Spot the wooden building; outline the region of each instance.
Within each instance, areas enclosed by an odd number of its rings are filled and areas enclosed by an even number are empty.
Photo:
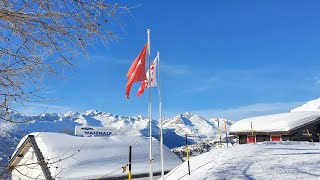
[[[237,122],[233,124],[230,128],[230,134],[238,136],[240,144],[253,143],[261,142],[266,141],[302,141],[319,142],[320,132],[320,112],[309,111],[311,112],[293,112],[263,116],[256,117],[244,119]]]

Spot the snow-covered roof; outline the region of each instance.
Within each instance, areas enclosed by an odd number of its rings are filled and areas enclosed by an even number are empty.
[[[132,146],[132,174],[147,174],[149,171],[148,157],[149,141],[147,138],[135,136],[126,136],[94,137],[80,137],[59,133],[40,132],[42,133],[32,133],[35,137],[37,144],[43,155],[45,160],[48,160],[48,165],[52,175],[58,179],[94,179],[105,176],[104,178],[119,176],[125,176],[128,174],[122,172],[122,166],[128,164],[129,146]],[[168,148],[164,146],[164,157],[165,171],[169,171],[181,163],[181,160],[175,155]],[[155,139],[153,139],[153,172],[161,172],[160,155],[160,143]],[[21,140],[20,145],[23,143],[26,137]]]
[[[294,112],[309,111],[320,111],[320,98],[317,99],[309,101],[301,106],[293,109],[291,110],[290,111],[290,112]]]
[[[296,128],[301,126],[302,125],[310,123],[314,121],[319,118],[320,118],[320,112],[314,112],[311,111],[307,112],[295,112],[276,114],[271,115],[254,117],[245,119],[238,121],[235,123],[230,127],[230,131],[231,133],[240,132],[249,132],[253,131],[262,132],[286,131],[288,131]],[[252,123],[252,130],[251,128],[251,121]]]

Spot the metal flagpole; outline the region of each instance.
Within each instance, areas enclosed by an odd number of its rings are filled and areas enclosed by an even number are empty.
[[[158,85],[159,101],[159,113],[160,129],[160,148],[161,164],[161,172],[162,180],[164,180],[164,165],[163,148],[163,138],[162,123],[162,99],[161,94],[160,77],[160,53],[158,50],[157,55],[158,71]]]
[[[254,133],[253,134],[253,130],[252,121],[251,122],[251,127],[252,137]]]
[[[149,179],[151,180],[153,179],[152,162],[152,105],[151,88],[151,71],[150,66],[151,68],[150,55],[150,29],[147,29],[148,48],[148,58],[149,76],[148,80],[149,94]]]
[[[220,147],[222,145],[221,138],[221,132],[219,118],[218,120],[218,129],[219,137]]]

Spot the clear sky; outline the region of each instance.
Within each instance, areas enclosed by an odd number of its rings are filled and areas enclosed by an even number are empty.
[[[194,1],[176,0],[148,1],[129,2],[140,6],[131,9],[132,14],[122,19],[123,31],[119,31],[119,40],[109,42],[107,46],[96,45],[89,51],[90,59],[76,58],[76,68],[70,72],[70,67],[65,70],[66,79],[48,80],[44,93],[51,101],[31,105],[28,109],[22,111],[26,113],[78,111],[82,112],[89,109],[94,109],[120,115],[132,116],[141,114],[146,116],[148,111],[148,93],[143,94],[140,98],[135,97],[139,84],[133,85],[130,101],[125,98],[125,85],[127,81],[126,74],[132,62],[142,49],[147,40],[146,29],[151,27],[151,57],[155,56],[158,49],[161,53],[161,74],[163,101],[163,112],[165,117],[171,117],[187,111],[208,117],[222,117],[237,120],[247,117],[273,113],[284,112],[305,102],[320,97],[320,1],[276,0],[263,0],[259,1],[247,0],[227,0],[223,1],[211,0]],[[157,115],[158,101],[156,88],[153,88],[153,111]]]

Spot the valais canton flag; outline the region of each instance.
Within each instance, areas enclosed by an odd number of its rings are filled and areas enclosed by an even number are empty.
[[[152,87],[153,87],[157,86],[156,75],[156,67],[158,59],[158,56],[157,56],[152,63],[150,67],[151,68],[147,71],[146,76],[147,78],[143,81],[142,82],[137,94],[137,96],[139,96],[143,93],[145,88]],[[149,70],[150,70],[151,77],[150,82],[151,80],[151,86],[149,85],[148,87],[149,79]]]

